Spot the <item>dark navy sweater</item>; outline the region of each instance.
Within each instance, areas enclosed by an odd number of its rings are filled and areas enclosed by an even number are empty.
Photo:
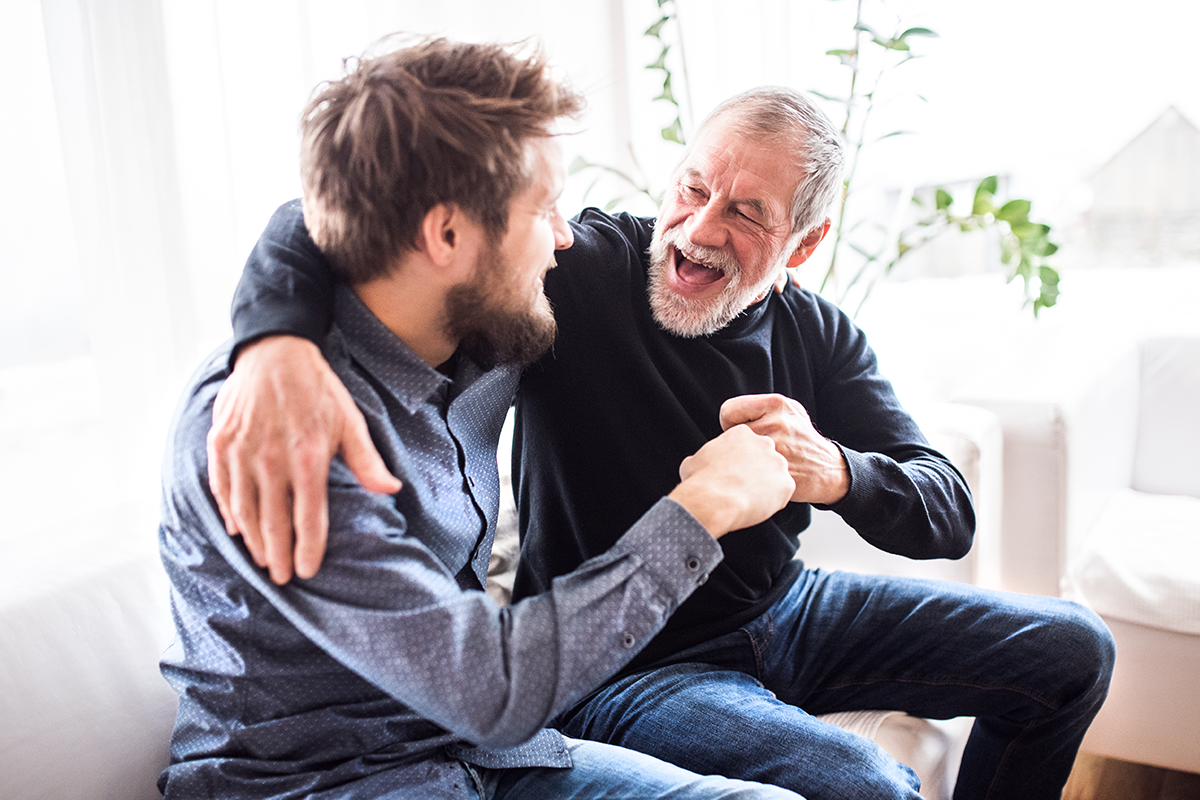
[[[560,327],[553,349],[523,375],[517,403],[517,430],[512,453],[523,547],[514,592],[517,597],[546,591],[553,579],[608,549],[647,509],[677,484],[679,463],[720,432],[719,409],[724,400],[741,394],[778,392],[804,404],[817,430],[841,447],[852,475],[849,494],[832,507],[867,541],[886,551],[915,558],[962,557],[972,544],[974,517],[969,491],[960,473],[928,443],[880,373],[864,334],[835,305],[793,286],[756,304],[715,335],[687,340],[664,332],[652,320],[646,292],[647,255],[654,220],[587,209],[572,221],[575,245],[557,254],[558,267],[544,281]],[[723,561],[630,666],[634,669],[736,628],[755,617],[784,593],[803,566],[796,558],[798,534],[810,524],[810,505],[793,503],[765,523],[722,537]],[[288,332],[319,340],[328,325],[332,278],[329,267],[305,232],[298,201],[278,210],[249,260],[233,304],[235,339],[241,343],[269,333]]]

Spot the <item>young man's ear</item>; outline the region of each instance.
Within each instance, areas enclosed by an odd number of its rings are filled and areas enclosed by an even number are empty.
[[[813,227],[800,241],[787,263],[787,268],[794,268],[805,262],[812,254],[831,228],[831,220],[827,217],[822,224]]]
[[[441,203],[432,207],[426,214],[418,231],[417,248],[424,252],[431,261],[440,265],[444,264],[451,260],[462,243],[463,233],[461,228],[464,217],[462,213],[454,204]]]

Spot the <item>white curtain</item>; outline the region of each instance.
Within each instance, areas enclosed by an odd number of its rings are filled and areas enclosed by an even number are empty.
[[[636,161],[652,187],[662,189],[681,151],[657,136],[675,112],[649,100],[661,90],[661,74],[644,68],[658,57],[658,45],[642,34],[662,14],[656,0],[509,0],[9,0],[0,14],[0,61],[10,99],[2,111],[0,179],[0,329],[0,502],[9,511],[0,542],[57,519],[137,507],[152,521],[163,438],[176,395],[198,359],[228,336],[228,303],[245,257],[274,208],[297,194],[297,116],[315,83],[341,74],[343,61],[390,32],[442,33],[460,39],[516,40],[536,36],[589,100],[589,109],[564,141],[568,162],[577,155],[630,171]],[[1070,50],[1071,70],[1054,69],[1060,48],[1042,47],[1010,59],[1018,37],[995,12],[947,0],[911,0],[894,4],[909,24],[926,24],[944,33],[894,93],[910,99],[917,90],[930,97],[925,117],[910,117],[914,102],[889,102],[880,130],[915,129],[922,136],[894,138],[877,147],[858,181],[863,188],[981,175],[1013,168],[1022,153],[1042,154],[1039,169],[1022,173],[1066,187],[1083,175],[1082,160],[1097,164],[1144,124],[1131,108],[1176,101],[1196,118],[1196,85],[1179,66],[1191,50],[1178,42],[1187,25],[1149,26],[1178,44],[1163,48],[1164,68],[1087,49],[1062,23],[1074,19],[1063,10],[1047,18],[1038,41],[1056,41]],[[845,72],[825,52],[852,42],[853,2],[677,0],[685,40],[690,93],[678,91],[689,131],[712,106],[733,92],[764,82],[844,94]],[[1120,106],[1066,104],[1057,118],[1045,94],[1101,92],[1087,76],[1103,68],[1125,80]],[[572,178],[563,205],[575,212],[595,172]],[[1134,53],[1150,23],[1114,21]],[[622,192],[603,184],[586,199],[600,205]],[[670,67],[682,78],[679,44],[671,33]],[[1146,5],[1153,21],[1168,16],[1169,0]],[[1039,97],[1038,116],[1015,124],[1020,110]],[[649,202],[630,197],[623,206],[652,214]],[[1030,97],[1031,86],[1060,88]]]
[[[391,0],[17,0],[3,12],[0,48],[15,102],[5,112],[5,197],[0,202],[0,333],[0,496],[7,516],[0,528],[0,557],[14,564],[61,549],[63,536],[90,546],[99,527],[142,543],[152,542],[164,435],[179,392],[197,361],[229,335],[228,304],[246,256],[273,209],[298,194],[298,115],[315,83],[342,74],[343,62],[391,32],[441,33],[461,39],[516,40],[535,36],[589,99],[589,109],[566,140],[569,157],[585,151],[591,159],[620,164],[627,150],[626,26],[626,4],[645,7],[643,17],[656,13],[652,0],[611,0],[570,6],[548,0],[515,2]],[[580,191],[564,205],[578,208]]]

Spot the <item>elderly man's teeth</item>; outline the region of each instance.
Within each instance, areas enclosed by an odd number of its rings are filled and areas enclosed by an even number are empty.
[[[724,275],[723,271],[717,268],[710,267],[683,256],[676,267],[676,271],[681,281],[690,285],[701,286],[711,284],[720,280]]]

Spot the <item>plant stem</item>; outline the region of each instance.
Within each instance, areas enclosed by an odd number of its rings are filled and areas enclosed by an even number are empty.
[[[674,2],[672,14],[676,28],[679,51],[679,59],[683,81],[684,94],[686,101],[689,119],[689,124],[686,130],[694,132],[695,120],[695,115],[690,86],[690,80],[688,74],[686,53],[684,49],[684,39],[678,1]],[[688,137],[686,133],[682,137],[685,141]]]
[[[818,292],[824,293],[827,285],[836,276],[837,262],[844,234],[847,207],[850,196],[850,189],[857,164],[862,137],[852,159],[850,169],[844,181],[843,197],[838,216],[837,228],[829,265],[820,285]],[[861,29],[863,0],[857,0],[853,50],[850,66],[851,70],[851,77],[846,110],[846,116],[841,132],[842,138],[847,140],[856,98],[857,77],[859,72],[861,39],[863,33]]]

